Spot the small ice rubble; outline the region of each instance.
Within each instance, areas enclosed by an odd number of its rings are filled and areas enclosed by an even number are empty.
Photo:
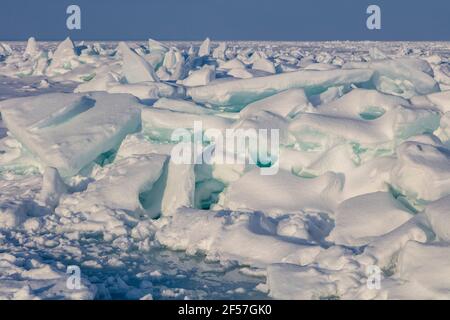
[[[68,281],[65,269],[59,270],[55,267],[34,258],[30,258],[24,259],[21,254],[0,253],[0,280],[1,284],[0,289],[0,300],[41,300],[66,299],[85,300],[94,298],[96,291],[95,286],[82,277],[79,288],[75,290],[71,289],[67,286]]]
[[[35,97],[11,99],[0,103],[0,108],[4,122],[9,131],[29,150],[37,156],[46,165],[57,169],[62,176],[70,176],[75,174],[102,154],[117,147],[127,134],[134,132],[140,128],[140,105],[134,97],[127,95],[100,93],[84,94],[55,94],[46,94]]]

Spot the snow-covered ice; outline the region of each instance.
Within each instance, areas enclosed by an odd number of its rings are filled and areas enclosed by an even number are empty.
[[[207,38],[202,42],[165,42],[75,43],[69,38],[57,43],[31,38],[25,43],[0,43],[0,299],[210,299],[214,298],[333,299],[450,299],[450,43],[366,42],[215,42]],[[278,130],[279,154],[270,154],[270,161],[235,163],[178,163],[173,152],[178,145],[171,137],[177,128],[194,133],[199,122],[208,139],[202,141],[203,155],[210,152],[214,160],[221,158],[211,130]],[[68,267],[80,267],[81,279],[78,288],[70,288]],[[378,272],[379,286],[373,287],[369,270]],[[261,174],[262,168],[277,167],[273,174]],[[224,153],[235,156],[235,151],[227,145]]]

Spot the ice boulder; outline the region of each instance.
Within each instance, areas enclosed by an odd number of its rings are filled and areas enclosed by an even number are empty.
[[[97,92],[89,94],[65,94],[59,93],[45,94],[38,96],[12,99],[1,102],[0,109],[5,124],[8,129],[23,145],[40,159],[44,165],[56,168],[62,176],[70,176],[76,174],[85,166],[104,153],[117,147],[126,135],[139,129],[141,124],[140,111],[140,105],[135,97],[124,94],[110,94]]]

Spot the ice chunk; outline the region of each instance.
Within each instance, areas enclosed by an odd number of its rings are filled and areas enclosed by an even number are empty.
[[[125,42],[121,42],[118,47],[123,60],[123,73],[128,83],[135,83],[147,81],[159,81],[152,66],[144,59],[140,56],[131,50]]]
[[[93,79],[87,82],[81,84],[74,89],[75,94],[76,93],[88,92],[99,91],[106,91],[111,87],[118,83],[117,79],[111,72],[107,72],[109,73],[96,75]]]
[[[206,85],[215,79],[215,71],[213,66],[204,65],[201,69],[193,71],[187,78],[178,82],[179,83],[183,85],[188,87],[201,86]]]
[[[312,63],[304,68],[304,70],[314,70],[318,71],[333,70],[338,69],[338,67],[334,65],[323,63]]]
[[[274,95],[264,99],[259,100],[248,105],[240,111],[240,117],[244,118],[250,115],[258,112],[262,110],[270,112],[286,118],[289,116],[293,116],[297,113],[301,111],[305,111],[310,110],[311,106],[305,94],[303,89],[290,89]]]
[[[431,201],[436,200],[449,194],[450,190],[450,151],[445,148],[417,142],[409,141],[401,144],[397,149],[397,154],[398,160],[396,164],[392,169],[391,176],[392,184],[402,192],[411,197]]]
[[[174,145],[170,144],[165,144],[153,142],[148,139],[141,133],[137,133],[128,135],[122,142],[118,150],[116,155],[116,159],[122,159],[134,156],[152,154],[158,154],[165,155],[169,156]]]
[[[221,42],[218,47],[216,47],[213,51],[213,55],[212,53],[213,58],[218,59],[224,60],[226,59],[225,52],[227,49],[227,45],[225,42]]]
[[[436,106],[441,112],[445,113],[450,111],[450,91],[441,91],[443,92],[438,92],[423,96],[416,96],[411,99],[411,102],[416,105],[421,106]]]
[[[182,112],[193,114],[214,114],[218,112],[213,109],[206,108],[191,101],[176,99],[162,98],[153,104],[154,109],[155,108],[169,110],[173,111]]]
[[[382,192],[376,192],[362,195],[349,199],[341,203],[336,210],[334,215],[335,223],[335,227],[327,240],[335,242],[337,244],[349,246],[361,246],[370,243],[373,238],[390,232],[409,220],[412,216],[403,205],[396,201],[390,193]]]
[[[252,66],[252,69],[264,71],[275,75],[276,71],[274,64],[272,62],[266,58],[262,57],[258,57],[260,58],[255,59]]]
[[[166,168],[167,156],[155,154],[139,155],[121,159],[101,169],[94,175],[95,181],[90,183],[85,191],[63,196],[55,212],[61,221],[56,228],[62,232],[101,233],[106,238],[118,237],[127,233],[127,225],[136,223],[136,219],[145,218],[154,218],[161,215],[161,201],[167,176]]]
[[[272,129],[279,131],[277,133],[279,140],[275,141],[280,144],[284,144],[288,143],[288,129],[287,131],[288,124],[287,120],[280,116],[276,114],[267,111],[261,110],[261,111],[253,113],[235,122],[232,127],[236,134],[241,128],[244,132],[249,129],[255,129],[251,131],[260,133],[265,131],[258,131],[261,130],[267,130],[267,134],[258,136],[259,141],[258,142],[258,146],[272,146],[271,142],[272,134]],[[267,150],[270,151],[275,152],[275,150]]]
[[[194,167],[192,164],[178,164],[173,161],[170,161],[168,166],[167,181],[162,200],[161,209],[162,214],[167,216],[174,214],[179,208],[186,207],[194,207],[194,193],[196,186]]]
[[[222,69],[228,70],[235,69],[244,69],[246,68],[245,64],[241,61],[239,59],[235,58],[227,61],[219,65],[219,68]]]
[[[433,78],[433,77],[423,71],[423,65],[403,59],[397,60],[377,60],[365,63],[355,62],[346,63],[342,68],[369,68],[375,71],[373,82],[378,90],[385,93],[401,96],[405,98],[410,98],[416,95],[421,95],[428,94],[439,91],[439,85]]]
[[[440,239],[444,241],[450,241],[450,196],[446,196],[428,205],[425,210],[425,214],[433,230]]]
[[[32,58],[37,56],[41,53],[37,45],[36,41],[34,37],[30,37],[28,40],[26,48],[24,52],[24,57],[30,57]]]
[[[148,42],[148,48],[150,52],[165,52],[169,51],[169,48],[165,45],[160,42],[153,39],[149,39]]]
[[[135,131],[140,127],[140,106],[136,99],[129,95],[94,93],[86,95],[80,94],[64,94],[57,93],[40,95],[36,97],[20,98],[3,101],[0,105],[2,116],[8,129],[26,148],[39,157],[44,164],[55,168],[64,176],[72,176],[85,166],[97,158],[101,154],[117,147],[126,135]]]
[[[395,264],[399,253],[409,241],[415,241],[424,243],[430,240],[434,236],[428,228],[428,224],[425,218],[422,214],[418,214],[397,228],[386,234],[377,238],[368,245],[365,249],[363,255],[359,256],[358,259],[363,265],[376,265],[387,270],[391,269]]]
[[[362,119],[372,120],[381,116],[386,112],[398,106],[409,106],[410,104],[407,100],[397,96],[394,96],[381,93],[375,90],[358,89],[354,89],[340,98],[329,103],[322,104],[318,107],[318,111],[323,114],[357,118]]]
[[[274,264],[269,266],[267,272],[267,282],[269,289],[269,295],[276,299],[284,299],[313,300],[336,298],[338,297],[338,289],[337,285],[333,280],[328,271],[312,267],[302,267],[297,265],[284,263],[282,264]]]
[[[320,71],[299,71],[263,77],[222,82],[213,82],[206,86],[195,88],[189,88],[188,93],[195,101],[214,105],[223,106],[235,105],[242,106],[254,101],[291,88],[305,88],[306,91],[314,92],[315,91],[321,92],[329,87],[354,83],[363,83],[369,81],[372,76],[373,71],[366,69],[358,70],[342,70]]]
[[[126,93],[131,94],[139,99],[144,102],[149,101],[163,97],[175,97],[179,96],[179,92],[178,88],[166,83],[160,82],[138,82],[140,83],[126,84],[120,84],[118,83],[110,85],[107,89],[107,92],[112,93]]]
[[[409,241],[402,250],[399,255],[397,267],[398,273],[396,276],[403,280],[417,285],[414,291],[409,294],[414,298],[431,299],[448,299],[450,295],[448,288],[450,287],[449,273],[450,267],[450,247],[440,244],[423,244],[413,241]]]
[[[203,130],[211,129],[224,130],[230,127],[234,121],[226,118],[208,114],[193,114],[155,108],[144,108],[142,111],[142,124],[145,132],[158,139],[168,139],[170,140],[173,130],[180,128],[189,129],[193,129],[196,122],[201,123]]]
[[[328,173],[324,175],[313,179],[296,177],[289,172],[281,170],[275,175],[261,175],[259,170],[256,168],[246,174],[240,179],[230,184],[224,193],[221,194],[218,206],[231,210],[252,211],[261,211],[274,216],[289,212],[298,212],[302,210],[320,210],[324,212],[331,212],[335,206],[341,187],[341,180],[336,174]]]
[[[78,58],[75,49],[75,47],[71,39],[69,37],[62,41],[58,46],[51,58],[51,63],[47,69],[47,73],[52,74],[64,73],[78,66],[79,64]]]
[[[351,141],[366,144],[377,144],[391,142],[394,144],[399,140],[403,140],[411,136],[423,133],[432,132],[438,128],[440,115],[435,111],[424,109],[413,109],[405,107],[397,106],[374,120],[367,120],[360,118],[332,116],[318,114],[302,113],[290,123],[289,130],[296,136],[297,140],[303,144],[317,147],[330,146],[342,140]]]
[[[183,208],[172,216],[162,228],[157,231],[155,237],[163,245],[176,250],[185,250],[190,254],[202,253],[207,254],[208,260],[235,261],[243,265],[247,264],[258,267],[265,267],[273,263],[285,262],[306,264],[311,263],[321,250],[319,246],[295,244],[270,235],[265,232],[257,231],[262,229],[259,219],[253,219],[251,215],[239,213],[225,213],[203,210],[198,210]]]
[[[162,67],[158,69],[157,73],[160,77],[161,80],[176,80],[184,78],[188,67],[185,68],[185,60],[182,54],[178,49],[174,48],[170,48],[170,50],[166,53],[165,53]]]
[[[42,189],[39,195],[39,201],[45,205],[54,208],[58,205],[60,197],[67,192],[67,187],[61,178],[57,170],[57,169],[51,167],[47,167],[43,174],[43,178]]]
[[[366,194],[382,191],[388,191],[388,185],[390,181],[390,175],[392,168],[396,163],[396,159],[393,157],[379,157],[366,162],[352,170],[345,173],[345,182],[343,192],[343,198],[346,199]]]
[[[211,42],[209,38],[206,38],[201,45],[198,52],[198,56],[201,57],[210,55],[211,49]]]

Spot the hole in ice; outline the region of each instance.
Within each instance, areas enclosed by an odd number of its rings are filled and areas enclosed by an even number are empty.
[[[111,149],[111,150],[105,152],[99,155],[94,161],[94,162],[102,167],[111,163],[114,161],[116,154],[117,151],[115,149]]]
[[[359,115],[362,119],[367,120],[374,120],[384,115],[385,111],[383,108],[378,107],[374,106],[369,106],[371,107],[364,108],[366,109],[359,114]]]
[[[203,164],[205,165],[195,165],[195,174],[196,180],[194,198],[194,207],[198,209],[206,210],[210,209],[212,205],[218,202],[220,193],[224,190],[225,184],[218,180],[213,178],[212,171],[212,166]]]

